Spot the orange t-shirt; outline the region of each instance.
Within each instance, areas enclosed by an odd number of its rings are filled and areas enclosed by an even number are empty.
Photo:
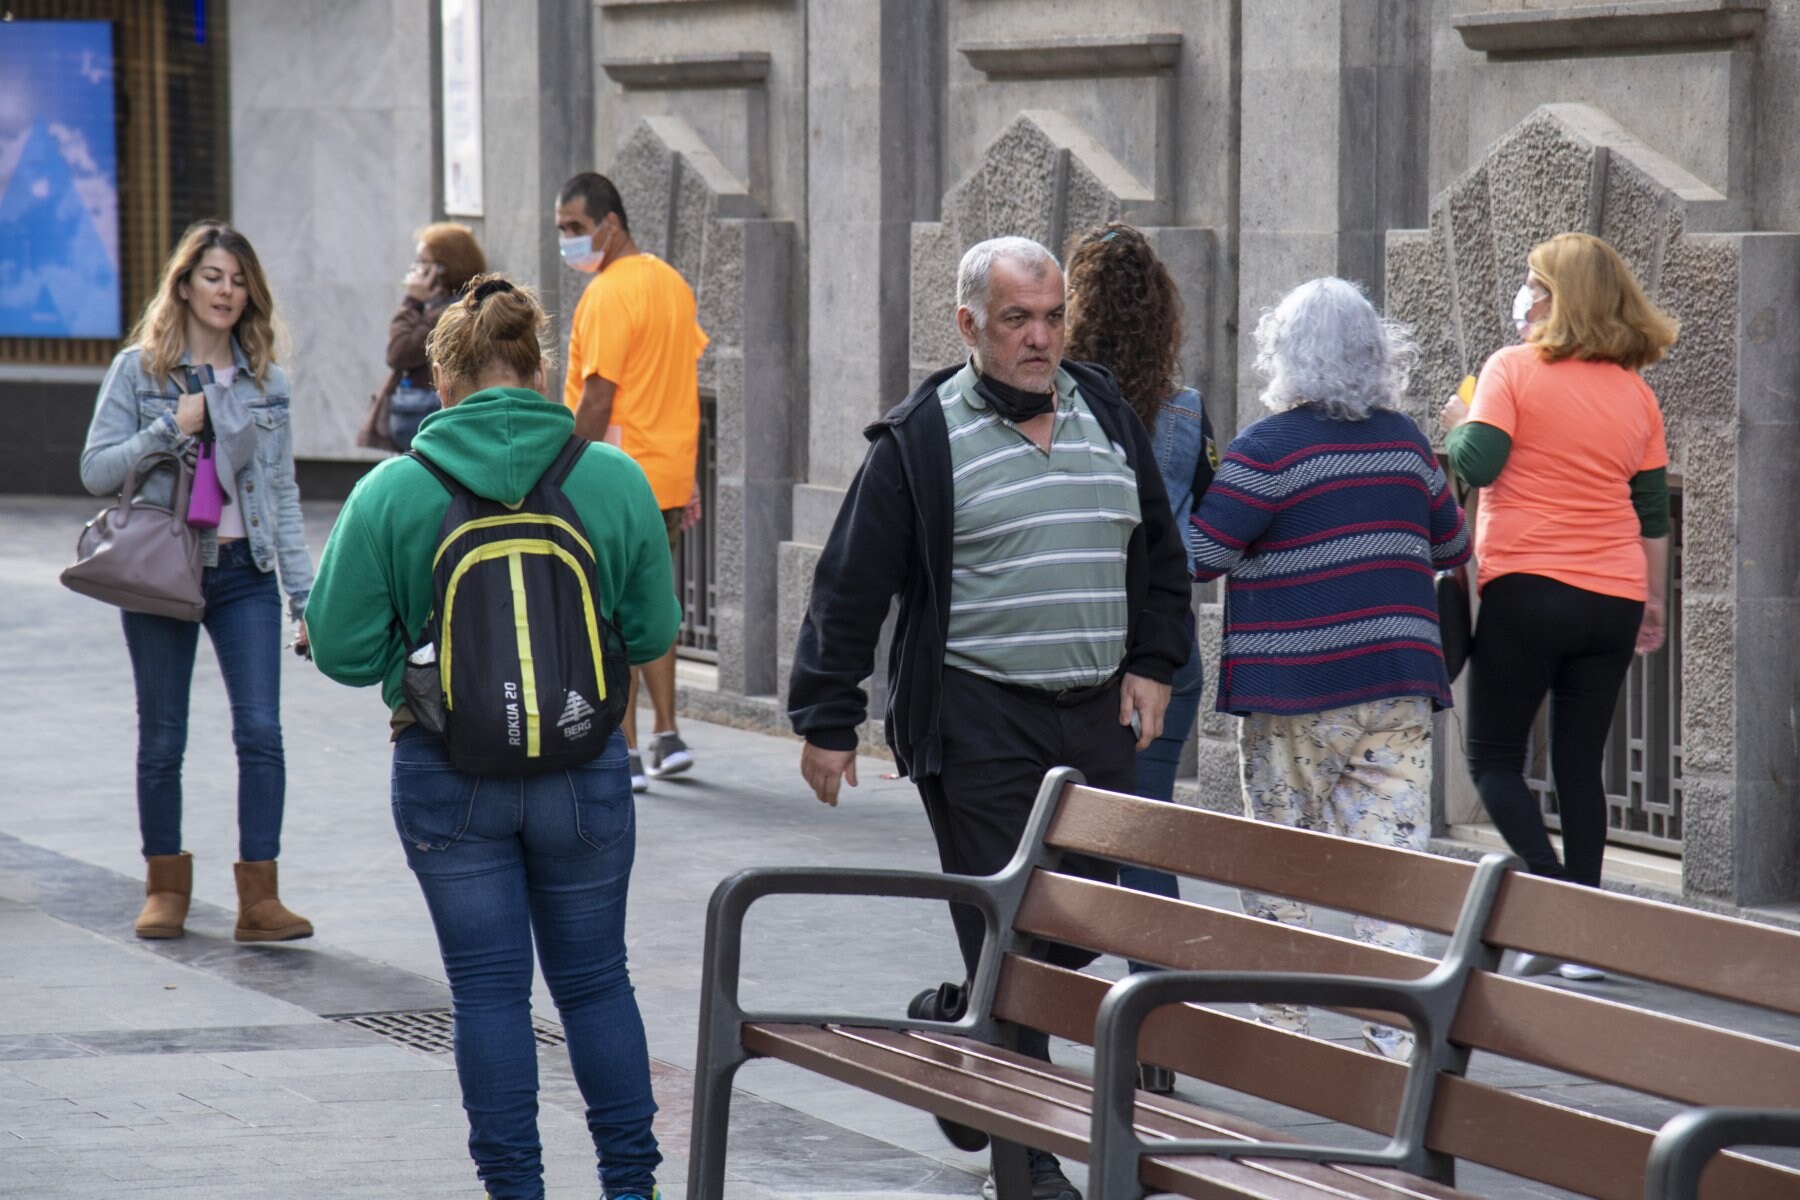
[[[1521,344],[1499,350],[1482,366],[1469,418],[1502,430],[1513,439],[1510,454],[1496,481],[1482,491],[1475,536],[1481,586],[1510,572],[1541,575],[1593,592],[1641,601],[1647,597],[1647,566],[1629,485],[1634,474],[1668,466],[1663,419],[1654,393],[1638,374],[1609,362],[1569,360],[1545,363],[1533,345]]]
[[[616,385],[611,420],[620,430],[620,447],[642,467],[661,509],[684,507],[693,496],[700,420],[696,363],[710,341],[697,322],[695,295],[677,270],[652,255],[641,253],[611,263],[587,285],[577,305],[572,324],[564,404],[578,410],[587,377],[597,376]]]

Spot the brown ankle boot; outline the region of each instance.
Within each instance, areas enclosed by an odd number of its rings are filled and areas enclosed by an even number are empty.
[[[310,937],[315,933],[310,922],[287,909],[278,898],[276,861],[269,860],[257,862],[238,861],[234,867],[239,900],[239,912],[234,938],[239,942],[280,941]]]
[[[147,857],[146,901],[135,923],[136,937],[147,939],[164,939],[183,936],[185,918],[189,909],[192,887],[192,857],[187,851],[172,855],[155,855]]]

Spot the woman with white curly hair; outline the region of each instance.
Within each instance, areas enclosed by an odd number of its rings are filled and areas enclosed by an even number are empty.
[[[1460,509],[1425,435],[1397,409],[1415,353],[1405,331],[1382,318],[1354,283],[1323,277],[1298,286],[1258,322],[1256,368],[1268,380],[1260,399],[1272,411],[1236,437],[1190,524],[1197,580],[1228,577],[1217,708],[1240,716],[1240,762],[1246,812],[1257,819],[1421,850],[1430,832],[1431,723],[1434,710],[1452,703],[1438,630],[1433,574],[1466,561],[1470,542]],[[1410,928],[1358,916],[1354,930],[1360,940],[1418,954],[1421,936]],[[1247,891],[1242,897],[1248,914],[1291,924],[1310,923],[1304,904]],[[1371,1023],[1363,1029],[1370,1048],[1396,1058],[1410,1055],[1412,1035]],[[1292,1006],[1261,1006],[1263,1020],[1303,1032],[1307,1012]]]

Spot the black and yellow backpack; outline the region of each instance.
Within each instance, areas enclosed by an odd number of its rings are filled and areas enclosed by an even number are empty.
[[[601,607],[593,548],[561,484],[590,443],[573,436],[516,508],[476,495],[416,449],[408,452],[431,472],[453,497],[440,529],[433,570],[434,609],[424,631],[410,643],[403,685],[416,722],[443,738],[454,766],[479,775],[527,775],[577,766],[599,756],[625,713],[630,669],[623,641]]]

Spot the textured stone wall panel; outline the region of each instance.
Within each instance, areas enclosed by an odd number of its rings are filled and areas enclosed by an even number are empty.
[[[710,350],[741,347],[745,320],[743,309],[744,287],[744,226],[741,221],[711,220],[698,227],[704,238],[702,258],[698,275],[686,275],[691,279],[698,279],[698,320],[710,337]]]
[[[1498,278],[1512,283],[1503,289],[1501,314],[1510,317],[1510,298],[1525,277],[1527,256],[1533,245],[1559,233],[1587,230],[1592,188],[1594,149],[1565,130],[1554,118],[1540,113],[1522,124],[1497,145],[1487,161],[1493,250]]]
[[[1457,359],[1445,367],[1460,379],[1463,374],[1478,372],[1480,364],[1495,350],[1515,340],[1509,319],[1511,297],[1524,272],[1498,269],[1495,253],[1489,171],[1483,164],[1453,184],[1432,216],[1433,233],[1442,239],[1446,261],[1454,274],[1458,342],[1451,344]]]
[[[730,531],[733,536],[719,536],[716,540],[715,584],[721,607],[741,607],[746,588],[746,566],[742,534],[745,524],[745,505],[744,486],[741,481],[721,478],[716,487],[712,513],[707,513],[707,519],[716,522],[720,535]]]
[[[1737,412],[1738,307],[1740,242],[1729,236],[1690,235],[1671,244],[1665,254],[1660,295],[1664,307],[1682,323],[1678,341],[1666,360],[1646,370],[1645,379],[1658,394],[1673,450],[1684,442],[1690,422],[1729,421]]]
[[[1714,597],[1685,597],[1683,607],[1682,741],[1685,774],[1730,776],[1735,770],[1735,721],[1734,682],[1737,672],[1734,605],[1730,600]]]
[[[1665,241],[1679,235],[1679,216],[1671,230],[1666,210],[1671,206],[1668,194],[1621,154],[1611,154],[1608,158],[1600,236],[1615,248],[1645,288],[1654,292],[1658,267]]]
[[[1197,726],[1201,738],[1235,738],[1237,718],[1216,711],[1222,640],[1223,606],[1219,604],[1201,604],[1196,613],[1197,652],[1203,669],[1205,682]]]
[[[1123,211],[1123,203],[1109,191],[1103,181],[1077,159],[1072,160],[1069,168],[1063,246],[1050,246],[1060,261],[1066,257],[1067,242],[1086,229],[1118,219]]]
[[[1442,237],[1437,232],[1395,231],[1387,236],[1386,314],[1409,327],[1421,353],[1410,379],[1403,408],[1424,429],[1441,438],[1434,419],[1436,407],[1454,390],[1462,374],[1448,261]]]
[[[717,652],[716,668],[719,692],[734,695],[744,695],[748,691],[747,682],[746,642],[743,613],[739,609],[722,607],[713,609],[711,617]]]
[[[1239,816],[1244,814],[1236,740],[1225,742],[1202,738],[1197,743],[1196,775],[1197,779],[1196,808]]]
[[[684,170],[680,173],[679,186],[674,201],[674,229],[668,251],[663,257],[689,281],[704,279],[706,240],[715,210],[714,198],[701,177],[693,171]]]
[[[1052,234],[1052,215],[1056,199],[1056,169],[1060,151],[1035,124],[1022,116],[1007,127],[990,147],[983,161],[985,211],[982,232],[972,240],[1005,235],[1020,235],[1046,243]]]
[[[1737,470],[1737,429],[1732,423],[1710,422],[1687,422],[1685,452],[1683,458],[1683,587],[1689,594],[1726,593],[1733,591],[1737,536],[1738,477]]]
[[[1733,850],[1736,843],[1734,790],[1728,781],[1687,779],[1683,789],[1683,834],[1682,889],[1685,894],[1730,900],[1734,898],[1737,874]]]
[[[715,353],[711,348],[702,360],[703,386],[715,396],[715,440],[718,477],[743,482],[747,474],[743,352],[738,348],[728,347]]]
[[[641,250],[667,259],[665,244],[669,182],[675,155],[648,126],[640,125],[618,154],[607,174],[619,190],[631,227],[633,239]]]
[[[814,574],[823,548],[796,542],[781,542],[777,551],[778,622],[776,638],[777,692],[782,708],[786,707],[788,680],[801,626],[808,608]]]

